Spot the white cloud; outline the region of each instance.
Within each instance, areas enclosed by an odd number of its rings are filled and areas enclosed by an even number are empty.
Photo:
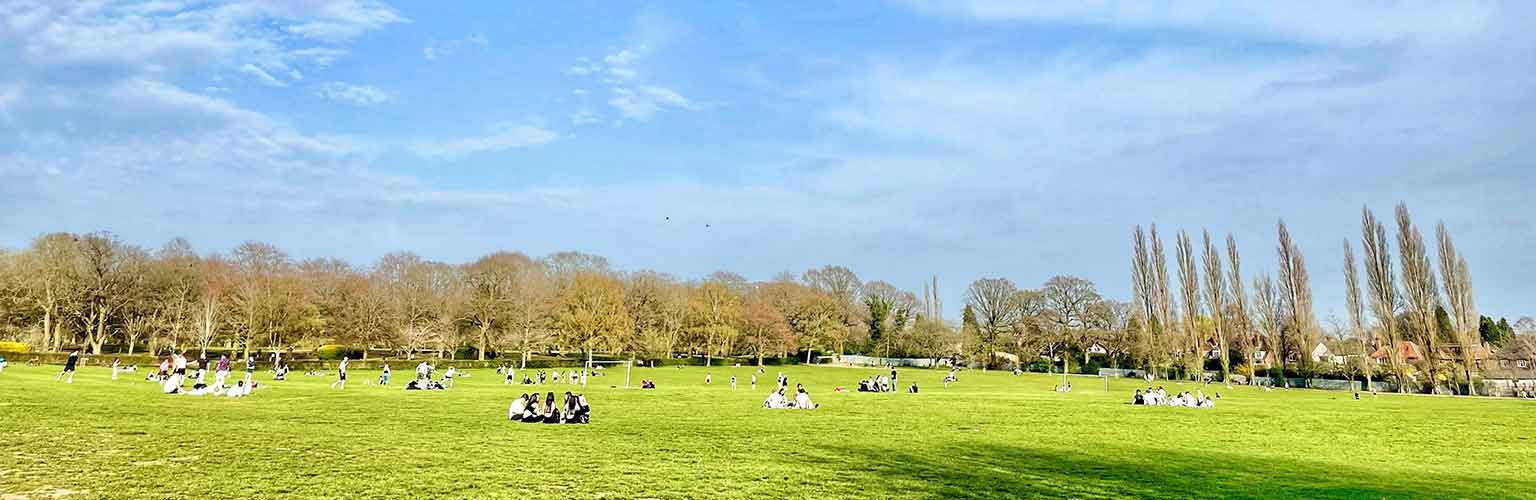
[[[441,41],[431,41],[422,50],[424,58],[428,60],[433,60],[450,55],[457,52],[462,49],[473,46],[478,47],[484,47],[488,46],[490,42],[488,37],[483,33],[478,33],[464,38]]]
[[[1241,38],[1253,38],[1348,46],[1365,46],[1427,36],[1456,38],[1476,35],[1482,25],[1492,20],[1498,9],[1492,5],[1470,2],[1415,2],[1394,4],[1390,7],[1372,2],[1274,2],[1259,0],[1233,0],[1214,2],[1058,2],[1039,0],[905,0],[905,4],[919,11],[971,18],[984,21],[1017,21],[1044,24],[1082,24],[1128,29],[1164,28],[1217,34]]]
[[[336,59],[348,53],[344,50],[334,48],[318,47],[311,47],[313,48],[298,49],[291,52],[297,58],[307,60],[320,67],[327,67],[334,63]]]
[[[614,53],[609,54],[604,57],[604,62],[611,66],[626,66],[634,62],[638,57],[637,51],[626,48]]]
[[[642,75],[637,66],[651,51],[649,45],[642,44],[637,46],[618,49],[603,56],[601,65],[585,57],[577,58],[576,64],[566,70],[567,74],[578,76],[602,75],[596,80],[608,86],[610,95],[607,103],[625,119],[647,121],[664,111],[671,109],[696,111],[709,107],[684,96],[676,90],[649,82]],[[589,113],[583,113],[580,119],[573,118],[573,124],[596,123],[597,119]],[[586,91],[579,89],[574,94],[585,95]],[[620,125],[623,121],[616,121],[615,126]]]
[[[600,118],[587,109],[579,109],[571,114],[570,121],[573,126],[578,126],[597,122],[601,121]]]
[[[344,82],[332,81],[317,87],[314,91],[314,95],[328,99],[360,106],[369,107],[395,100],[394,94],[374,86],[349,84]]]
[[[490,127],[486,134],[459,138],[418,141],[412,148],[418,154],[425,157],[452,159],[475,154],[538,147],[557,140],[561,135],[547,129],[525,124],[503,123]]]
[[[238,70],[242,73],[252,76],[259,82],[268,86],[283,88],[288,86],[288,84],[277,79],[266,71],[251,64],[244,64]]]

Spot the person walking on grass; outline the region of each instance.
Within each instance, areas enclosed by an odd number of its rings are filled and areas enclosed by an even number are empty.
[[[66,383],[71,385],[76,369],[80,353],[81,352],[77,349],[71,352],[67,358],[65,367],[56,377],[56,382],[67,376]]]
[[[222,391],[228,388],[226,384],[230,369],[230,361],[227,355],[221,355],[216,367],[216,374],[214,388],[215,391]]]
[[[117,380],[119,372],[120,364],[119,358],[114,358],[111,365],[111,380]]]
[[[347,378],[347,373],[349,361],[348,357],[344,356],[337,366],[338,370],[338,378],[330,387],[334,389],[344,390]]]
[[[730,379],[730,386],[733,391],[736,390],[737,386],[737,379],[735,375],[732,375]]]
[[[197,369],[195,375],[195,384],[206,384],[205,377],[209,362],[205,353],[201,353],[197,361]]]
[[[248,355],[246,362],[246,368],[244,381],[247,388],[252,387],[253,378],[257,363],[255,359],[254,355]]]

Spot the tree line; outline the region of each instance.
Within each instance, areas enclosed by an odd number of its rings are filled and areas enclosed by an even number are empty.
[[[1231,233],[1220,246],[1208,231],[1202,231],[1198,241],[1183,230],[1176,233],[1172,250],[1178,288],[1172,289],[1165,241],[1155,224],[1146,229],[1137,225],[1132,234],[1131,282],[1133,294],[1129,332],[1135,339],[1130,349],[1135,362],[1144,369],[1191,376],[1203,372],[1208,363],[1218,365],[1220,377],[1227,380],[1236,368],[1252,383],[1261,369],[1280,379],[1289,373],[1309,378],[1333,369],[1311,355],[1326,333],[1316,316],[1306,258],[1282,219],[1276,224],[1275,272],[1245,276],[1239,249]],[[1473,394],[1485,342],[1497,345],[1512,339],[1509,322],[1495,323],[1477,313],[1468,264],[1443,222],[1435,226],[1435,255],[1403,203],[1395,208],[1395,232],[1390,230],[1368,207],[1362,209],[1359,261],[1354,244],[1347,238],[1342,242],[1348,323],[1334,327],[1334,338],[1358,345],[1345,368],[1368,379],[1378,370],[1371,354],[1379,354],[1400,391],[1462,389]]]
[[[959,331],[943,322],[935,279],[924,283],[923,298],[881,280],[865,282],[844,266],[827,266],[756,283],[724,271],[693,281],[654,271],[616,272],[602,256],[566,251],[535,259],[519,252],[496,252],[462,265],[433,261],[408,252],[390,253],[364,269],[335,258],[296,260],[275,245],[248,241],[227,254],[199,255],[185,239],[175,239],[152,251],[124,242],[109,233],[39,235],[25,250],[0,253],[0,338],[28,342],[34,349],[57,351],[78,346],[98,355],[106,349],[124,353],[227,349],[239,351],[312,349],[327,345],[390,351],[405,358],[427,353],[442,357],[518,357],[523,362],[536,353],[610,353],[650,360],[693,354],[711,363],[719,356],[782,357],[851,352],[890,356],[952,357],[965,351]]]

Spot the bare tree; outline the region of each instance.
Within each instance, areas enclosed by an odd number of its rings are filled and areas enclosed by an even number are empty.
[[[1174,337],[1171,331],[1177,328],[1178,319],[1176,315],[1168,275],[1164,247],[1154,224],[1149,229],[1152,251],[1153,288],[1158,310],[1158,331],[1157,352],[1160,357],[1166,356],[1176,349]]]
[[[1284,340],[1284,330],[1279,299],[1273,280],[1266,274],[1260,274],[1254,281],[1254,303],[1258,329],[1266,347],[1267,357],[1273,357],[1274,361],[1268,370],[1278,385],[1283,384],[1285,375],[1285,357],[1283,352]]]
[[[1396,208],[1396,218],[1398,229],[1398,242],[1403,284],[1403,296],[1407,314],[1416,330],[1416,335],[1424,349],[1422,355],[1432,392],[1439,392],[1438,376],[1439,372],[1434,359],[1438,355],[1440,346],[1435,316],[1439,302],[1438,287],[1422,235],[1412,221],[1405,204],[1399,203]]]
[[[1211,238],[1209,231],[1203,231],[1203,239],[1204,249],[1203,260],[1205,276],[1205,300],[1208,306],[1214,335],[1217,341],[1222,380],[1230,385],[1230,368],[1228,331],[1225,320],[1227,301],[1227,291],[1220,253]]]
[[[1407,368],[1401,345],[1403,338],[1396,321],[1399,299],[1395,275],[1391,260],[1390,244],[1384,226],[1368,208],[1362,208],[1362,243],[1364,250],[1364,264],[1370,296],[1371,310],[1385,345],[1381,347],[1397,380],[1398,392],[1406,392],[1410,382],[1407,375]]]
[[[1153,267],[1153,262],[1143,229],[1138,224],[1133,233],[1132,284],[1132,307],[1133,315],[1140,327],[1139,338],[1140,356],[1145,368],[1150,371],[1156,369],[1158,332],[1162,327],[1161,312],[1157,286],[1157,272]]]
[[[1076,345],[1082,353],[1084,364],[1088,363],[1091,349],[1100,339],[1094,337],[1108,331],[1108,319],[1103,299],[1092,282],[1075,276],[1059,275],[1049,279],[1041,289],[1041,300],[1042,318],[1056,336],[1069,345]]]
[[[987,357],[987,362],[984,368],[988,368],[995,363],[996,344],[1012,330],[1021,317],[1019,289],[1007,278],[983,278],[972,282],[966,291],[965,300],[967,305],[971,306],[977,318],[979,345]]]
[[[1294,243],[1283,220],[1277,222],[1278,238],[1277,255],[1279,259],[1278,268],[1278,286],[1280,294],[1280,315],[1296,337],[1297,346],[1296,353],[1303,370],[1303,380],[1311,379],[1315,371],[1315,361],[1311,356],[1311,350],[1319,343],[1320,329],[1314,312],[1312,295],[1307,268],[1301,251]]]
[[[1226,245],[1229,263],[1229,282],[1230,292],[1229,296],[1232,300],[1230,330],[1234,333],[1231,335],[1237,339],[1248,367],[1247,378],[1249,385],[1253,384],[1256,374],[1254,357],[1259,348],[1252,327],[1247,297],[1248,293],[1243,284],[1240,255],[1234,237],[1229,233],[1226,239]]]
[[[569,286],[562,291],[556,316],[560,332],[570,345],[578,346],[586,355],[587,361],[586,369],[590,371],[595,351],[601,349],[619,349],[626,344],[633,327],[624,305],[624,291],[621,283],[612,277],[591,272],[579,272],[573,278]]]
[[[1372,368],[1368,361],[1370,353],[1368,330],[1365,325],[1365,305],[1362,299],[1353,249],[1348,239],[1343,240],[1344,272],[1346,287],[1346,307],[1348,311],[1350,334],[1361,344],[1362,354],[1356,361],[1356,367],[1365,379],[1365,389],[1373,390],[1371,378]]]
[[[1200,287],[1197,266],[1192,241],[1183,230],[1177,234],[1176,247],[1184,318],[1178,351],[1179,358],[1182,362],[1186,375],[1194,379],[1203,371],[1205,355],[1204,343],[1199,330],[1199,322],[1202,304],[1199,291]]]
[[[1456,336],[1460,345],[1460,354],[1469,395],[1476,395],[1476,387],[1473,378],[1476,367],[1476,349],[1478,342],[1479,317],[1473,301],[1471,281],[1465,258],[1459,254],[1445,225],[1442,221],[1436,228],[1441,275],[1445,293],[1450,306]]]

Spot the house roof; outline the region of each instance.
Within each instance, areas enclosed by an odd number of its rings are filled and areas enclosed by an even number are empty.
[[[1514,341],[1504,348],[1499,350],[1491,356],[1495,359],[1506,360],[1528,360],[1536,357],[1532,351],[1530,343],[1524,342]]]
[[[1404,360],[1409,361],[1417,361],[1423,359],[1419,346],[1411,341],[1400,341],[1399,346],[1400,352]],[[1388,354],[1384,345],[1376,349],[1370,356],[1377,359],[1387,358]]]

